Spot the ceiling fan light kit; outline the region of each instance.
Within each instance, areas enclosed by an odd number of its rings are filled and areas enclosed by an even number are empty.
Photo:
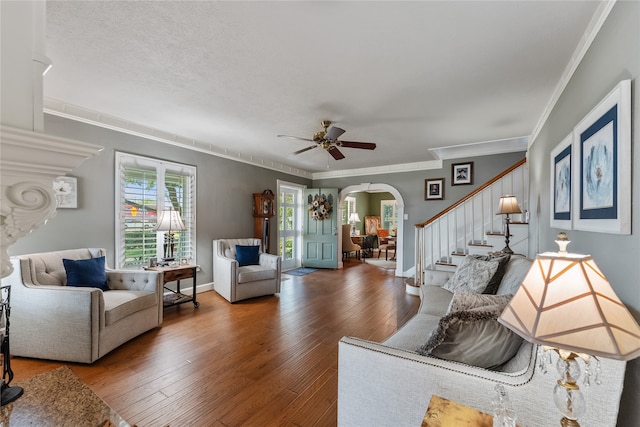
[[[312,139],[286,135],[278,135],[276,136],[307,141],[314,142],[315,144],[299,150],[293,153],[295,155],[302,153],[317,147],[320,147],[327,151],[335,160],[340,160],[345,158],[344,154],[337,148],[339,147],[374,150],[376,147],[376,143],[348,141],[339,141],[338,138],[345,133],[344,129],[334,126],[329,129],[331,122],[330,120],[324,120],[320,122],[324,130],[315,132]]]

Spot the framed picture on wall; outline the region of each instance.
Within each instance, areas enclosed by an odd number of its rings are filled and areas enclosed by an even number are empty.
[[[618,234],[631,234],[631,84],[630,80],[623,80],[574,128],[573,157],[573,227],[577,230]]]
[[[464,163],[452,164],[452,185],[469,185],[473,184],[473,162]]]
[[[437,178],[435,179],[425,179],[425,200],[444,200],[444,178]]]
[[[58,176],[53,182],[53,189],[56,196],[57,204],[57,208],[77,208],[77,178],[68,176]]]
[[[572,194],[572,153],[573,133],[571,133],[560,142],[550,153],[550,214],[550,227],[572,230],[571,214]]]

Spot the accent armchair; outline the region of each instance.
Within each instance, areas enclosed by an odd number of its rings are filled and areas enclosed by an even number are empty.
[[[349,257],[351,252],[355,252],[356,256],[356,259],[360,259],[361,248],[360,245],[356,244],[351,240],[350,231],[350,224],[342,224],[342,251],[343,257]]]
[[[136,270],[104,270],[106,278],[105,290],[70,282],[63,260],[80,261],[101,258],[107,253],[104,249],[82,248],[16,256],[11,258],[14,269],[12,274],[2,279],[2,284],[11,284],[11,355],[71,362],[92,363],[119,346],[144,332],[161,325],[163,320],[163,285],[161,273]]]
[[[231,303],[245,299],[279,293],[281,288],[281,257],[276,255],[258,252],[262,241],[256,238],[246,238],[242,239],[223,239],[213,240],[213,266],[214,290]],[[245,254],[237,252],[237,245],[250,249],[257,246],[255,250],[256,258],[247,260]]]

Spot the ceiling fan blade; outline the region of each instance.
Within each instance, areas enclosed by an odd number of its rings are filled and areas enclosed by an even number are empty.
[[[334,141],[346,131],[338,127],[334,126],[330,128],[325,136],[325,139],[329,140]]]
[[[326,150],[333,156],[335,160],[340,160],[345,158],[345,157],[341,151],[335,146],[332,146]]]
[[[300,154],[307,151],[312,149],[318,147],[318,145],[313,145],[315,146],[310,146],[297,151],[291,154],[295,155]]]
[[[355,148],[373,150],[377,147],[375,143],[362,142],[346,141],[339,141],[340,146],[350,148]]]
[[[276,136],[286,138],[300,140],[312,142],[314,142],[314,140],[312,139],[299,137],[295,136],[285,135],[280,134]]]

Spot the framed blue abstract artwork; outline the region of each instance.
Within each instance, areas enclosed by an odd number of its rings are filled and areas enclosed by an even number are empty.
[[[619,234],[631,234],[631,87],[630,80],[623,80],[574,128],[573,155],[573,175],[574,189],[572,197],[573,201],[573,228],[577,230]]]
[[[572,152],[573,134],[569,134],[551,151],[550,202],[551,209],[550,226],[556,228],[571,230],[572,228],[571,214],[572,196]]]

